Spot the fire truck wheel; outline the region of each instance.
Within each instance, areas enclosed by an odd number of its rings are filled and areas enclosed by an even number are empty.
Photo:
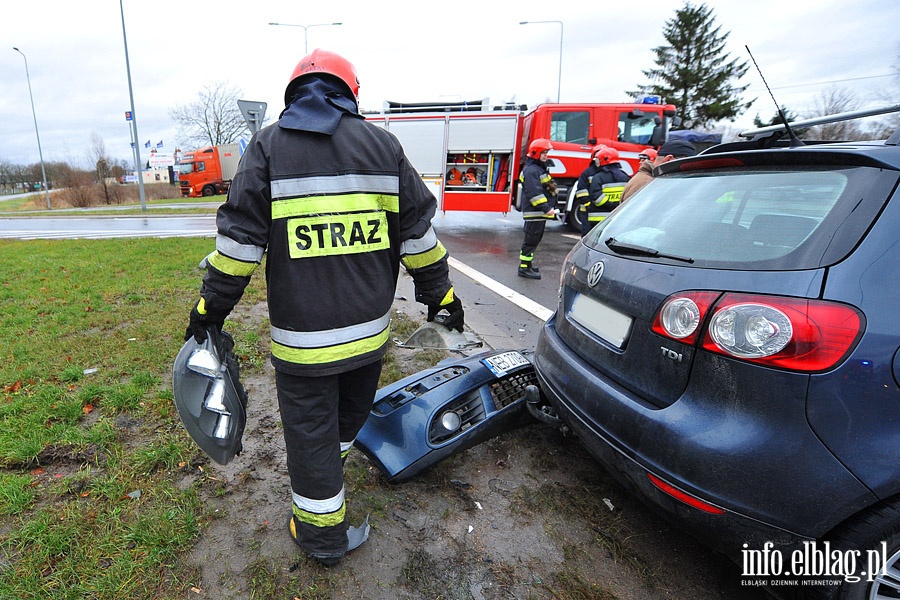
[[[566,216],[566,225],[572,230],[580,233],[582,229],[581,217],[586,217],[586,213],[573,208]]]

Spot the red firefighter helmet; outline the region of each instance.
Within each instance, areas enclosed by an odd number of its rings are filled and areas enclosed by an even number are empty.
[[[655,161],[658,155],[658,151],[652,147],[648,147],[640,152],[638,156],[639,160],[648,160],[652,162]]]
[[[296,81],[303,76],[313,74],[326,74],[336,77],[346,84],[356,100],[358,100],[359,82],[355,67],[345,58],[333,52],[319,49],[315,49],[312,53],[304,57],[296,66],[291,76],[285,92],[285,104],[291,103],[292,89]]]
[[[543,138],[538,138],[531,142],[528,148],[528,156],[537,160],[543,152],[551,150],[552,146],[550,140]]]
[[[614,148],[606,146],[600,146],[599,149],[595,149],[594,158],[598,159],[601,166],[617,162],[619,161],[619,152]]]

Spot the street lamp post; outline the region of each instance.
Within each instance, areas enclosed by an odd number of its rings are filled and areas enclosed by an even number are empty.
[[[556,23],[560,25],[560,37],[559,56],[558,79],[557,102],[558,104],[560,101],[561,77],[563,40],[563,32],[564,26],[562,21],[558,20],[547,20],[543,21],[524,21],[520,22],[520,25],[533,24],[537,24]]]
[[[43,185],[46,197],[47,208],[51,210],[51,204],[44,162],[42,152],[33,98],[28,67],[27,58],[23,52],[16,47],[12,47],[15,51],[22,55],[25,62],[26,76],[34,122],[35,130],[38,146],[42,175]]]
[[[308,54],[307,34],[307,30],[312,27],[321,26],[339,26],[343,24],[341,22],[313,24],[307,25],[270,22],[269,25],[274,26],[280,26],[299,27],[303,28],[304,32],[304,55]]]
[[[138,138],[137,119],[134,104],[133,92],[128,53],[124,14],[122,0],[119,0],[123,33],[123,37],[130,102],[132,119],[131,120],[132,130],[134,142],[135,167],[138,180],[140,201],[142,212],[146,212],[146,199],[142,171]]]

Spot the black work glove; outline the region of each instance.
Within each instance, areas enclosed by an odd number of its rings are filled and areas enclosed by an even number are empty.
[[[464,327],[464,310],[460,299],[454,293],[453,300],[443,305],[433,304],[428,304],[427,322],[436,321],[451,330],[456,330],[462,334]],[[438,313],[445,309],[449,315],[438,317]]]
[[[213,326],[219,331],[221,331],[224,323],[224,318],[218,318],[211,315],[206,311],[204,298],[201,298],[190,312],[189,323],[184,336],[184,341],[188,341],[192,336],[198,344],[206,340],[207,336],[207,328]]]

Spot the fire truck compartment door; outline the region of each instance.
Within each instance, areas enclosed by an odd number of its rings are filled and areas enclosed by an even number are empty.
[[[419,174],[424,177],[431,176],[442,177],[445,169],[446,157],[444,150],[444,136],[445,124],[443,119],[403,120],[390,120],[387,129],[396,136],[401,143],[410,162]]]
[[[488,117],[452,118],[449,125],[448,146],[448,152],[512,152],[515,142],[518,117],[512,115],[505,117]]]

